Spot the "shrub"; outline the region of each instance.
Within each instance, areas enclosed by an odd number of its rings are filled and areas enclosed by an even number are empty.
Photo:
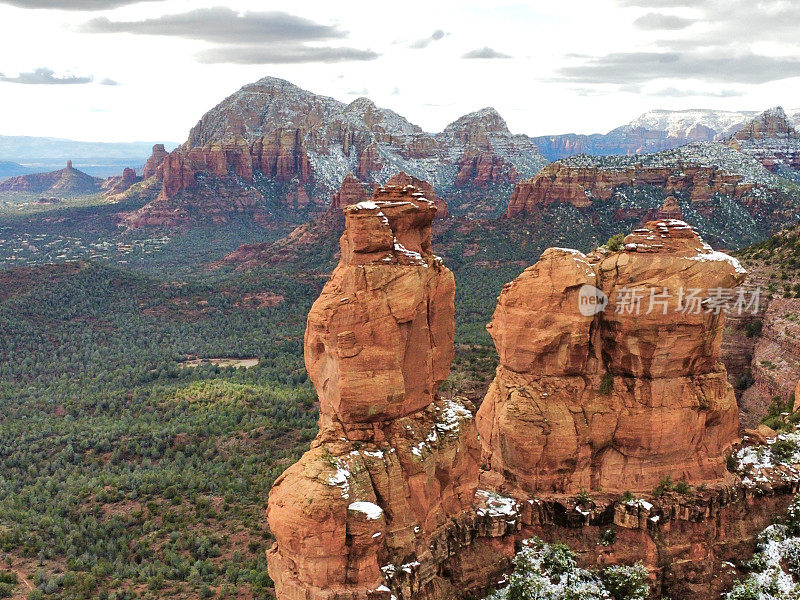
[[[543,550],[541,566],[553,575],[559,577],[573,570],[576,566],[576,561],[575,556],[568,546],[562,543],[547,544]]]
[[[798,449],[796,441],[785,439],[777,439],[770,447],[770,452],[773,458],[773,461],[777,463],[786,463],[790,461]]]
[[[745,329],[746,337],[751,338],[756,337],[760,335],[763,328],[763,324],[762,320],[758,319],[747,323]]]
[[[622,249],[624,240],[626,235],[622,233],[617,233],[609,238],[609,239],[605,245],[608,249],[614,252],[618,251]]]
[[[787,510],[786,526],[791,535],[800,535],[800,495],[797,495],[789,506]]]
[[[603,395],[610,395],[613,389],[614,383],[614,378],[613,374],[607,372],[604,376],[598,388],[598,392]]]
[[[725,600],[760,600],[761,595],[756,582],[751,579],[737,582],[731,592],[725,595]]]
[[[672,491],[675,487],[670,476],[666,476],[654,489],[652,494],[656,497],[662,497],[665,491]]]
[[[649,587],[647,583],[648,572],[642,563],[637,563],[632,566],[614,566],[608,567],[601,572],[601,578],[611,596],[615,600],[644,600],[648,598],[649,594]]]
[[[602,532],[601,537],[601,545],[606,546],[610,546],[616,541],[617,533],[616,528],[612,527]]]

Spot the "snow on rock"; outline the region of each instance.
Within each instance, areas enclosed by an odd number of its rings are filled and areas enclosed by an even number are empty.
[[[348,509],[356,512],[362,513],[366,515],[367,520],[378,520],[383,514],[383,509],[379,506],[371,502],[363,501],[352,502],[348,507]]]

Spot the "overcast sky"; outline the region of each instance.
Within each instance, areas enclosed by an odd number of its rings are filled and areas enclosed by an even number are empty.
[[[101,141],[163,140],[181,142],[204,112],[243,85],[267,75],[285,78],[309,90],[348,102],[365,95],[430,131],[438,131],[464,113],[492,105],[506,118],[512,131],[531,135],[604,132],[651,108],[713,108],[733,110],[760,110],[779,104],[789,108],[800,104],[800,2],[787,0],[575,0],[529,2],[413,0],[391,3],[367,2],[230,0],[0,0],[0,134],[48,136]]]

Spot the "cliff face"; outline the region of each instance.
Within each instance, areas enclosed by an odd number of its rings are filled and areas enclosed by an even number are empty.
[[[744,275],[737,262],[708,248],[691,228],[679,221],[653,222],[627,237],[624,251],[585,256],[575,251],[552,249],[503,290],[490,328],[502,363],[475,420],[469,403],[436,395],[453,358],[453,276],[430,251],[433,205],[408,186],[380,188],[372,199],[347,207],[340,263],[310,313],[305,341],[306,365],[320,398],[320,431],[309,452],[279,478],[269,496],[268,521],[277,541],[267,556],[279,599],[427,600],[471,597],[494,585],[509,568],[518,541],[534,535],[571,544],[585,566],[641,560],[652,570],[656,590],[667,595],[701,599],[720,593],[737,573],[722,564],[752,551],[751,537],[788,503],[796,483],[789,477],[749,473],[747,485],[726,469],[726,455],[737,440],[738,418],[733,391],[718,360],[724,316],[704,311],[676,313],[679,289],[697,288],[702,299],[711,287],[736,287]],[[626,290],[652,288],[668,303],[648,312],[647,295],[639,314],[627,310]],[[667,477],[700,487],[688,498],[672,492],[653,498],[650,490]],[[590,310],[604,294],[610,299],[605,311]],[[622,501],[618,492],[635,491],[642,500]],[[616,529],[616,540],[603,541],[609,528]],[[569,496],[582,489],[590,491],[590,498]]]
[[[544,168],[535,178],[519,183],[515,188],[510,200],[506,216],[513,217],[532,210],[538,205],[547,205],[553,202],[565,202],[577,207],[587,207],[597,200],[609,200],[618,186],[639,186],[648,185],[663,188],[667,194],[686,192],[691,202],[701,202],[707,200],[715,193],[734,197],[740,200],[751,195],[754,184],[745,181],[743,175],[728,172],[720,168],[691,165],[678,169],[668,166],[654,166],[635,164],[622,169],[608,169],[601,166],[574,166],[570,164],[554,163]]]
[[[768,169],[773,172],[796,181],[800,181],[800,134],[795,128],[794,124],[781,107],[777,107],[766,111],[749,122],[729,140],[729,145],[751,156],[760,162]]]
[[[471,506],[477,484],[477,438],[470,409],[459,402],[439,399],[437,389],[447,376],[453,356],[454,316],[454,277],[430,251],[430,229],[436,206],[411,187],[390,186],[377,190],[373,199],[346,208],[347,228],[341,240],[341,261],[310,313],[305,341],[307,368],[320,397],[320,431],[309,452],[279,478],[270,494],[268,521],[277,541],[269,554],[270,572],[280,598],[389,598],[386,582],[395,577],[409,599],[436,578],[430,570],[438,550],[428,544],[443,533],[451,518]],[[424,568],[424,577],[405,577]]]
[[[766,414],[775,397],[780,398],[782,405],[787,407],[800,375],[800,323],[796,320],[800,310],[800,298],[797,293],[800,288],[800,266],[797,262],[797,253],[800,246],[800,226],[796,225],[782,231],[762,243],[741,251],[738,255],[749,273],[744,285],[753,298],[758,292],[758,311],[751,310],[741,316],[734,315],[727,325],[723,343],[723,357],[731,380],[737,388],[743,425],[754,428]]]
[[[671,195],[685,216],[690,219],[711,239],[724,247],[738,247],[772,234],[796,218],[797,202],[797,188],[793,183],[772,173],[751,156],[718,143],[692,145],[651,155],[624,157],[599,157],[577,156],[549,165],[533,178],[519,182],[512,193],[506,213],[507,218],[536,218],[548,207],[557,203],[576,208],[590,220],[606,223],[623,220],[652,218],[660,205]]]
[[[163,182],[160,196],[127,222],[134,226],[151,222],[148,212],[164,213],[163,204],[179,213],[189,205],[202,218],[202,207],[210,200],[201,193],[210,178],[230,196],[241,195],[242,188],[253,188],[283,211],[304,217],[324,212],[333,193],[338,189],[349,171],[365,183],[383,185],[392,174],[402,171],[417,179],[431,182],[441,196],[451,192],[461,194],[514,183],[524,176],[533,176],[546,162],[528,137],[511,134],[502,118],[491,108],[461,118],[437,135],[429,135],[393,111],[380,108],[364,97],[346,105],[328,97],[315,95],[280,79],[266,78],[239,90],[206,114],[192,130],[186,143],[167,156],[158,145],[145,169],[145,176],[153,175]],[[211,210],[224,208],[224,200]]]
[[[725,314],[679,312],[678,295],[697,289],[704,298],[712,288],[734,288],[745,276],[734,260],[712,252],[684,222],[652,222],[626,238],[622,253],[585,256],[574,251],[550,249],[540,261],[503,290],[489,330],[501,355],[497,375],[476,418],[485,461],[497,481],[530,494],[542,492],[575,493],[582,489],[618,492],[650,490],[667,476],[697,482],[725,479],[725,454],[738,437],[738,413],[735,397],[718,358]],[[596,287],[609,299],[607,309],[595,315],[581,304]]]

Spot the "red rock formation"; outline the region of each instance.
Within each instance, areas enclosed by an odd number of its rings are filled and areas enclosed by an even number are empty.
[[[153,146],[151,157],[150,155],[145,165],[142,175],[143,179],[148,179],[156,174],[157,169],[162,163],[168,154],[165,148],[164,144],[157,144]]]
[[[298,209],[304,216],[319,216],[327,207],[329,198],[340,185],[343,165],[351,163],[360,181],[376,184],[384,182],[387,169],[392,166],[425,173],[428,179],[439,178],[444,165],[458,168],[444,170],[454,180],[441,182],[449,187],[459,174],[457,187],[462,194],[460,205],[464,204],[465,192],[472,190],[485,196],[487,184],[510,184],[519,180],[520,174],[532,175],[546,162],[528,137],[511,134],[497,112],[487,108],[460,119],[435,136],[426,133],[396,113],[380,108],[366,98],[360,98],[347,105],[300,89],[288,82],[271,77],[246,86],[207,113],[190,133],[186,143],[171,153],[168,160],[162,146],[156,146],[145,170],[145,177],[155,176],[164,182],[158,201],[172,200],[187,192],[173,208],[180,211],[200,206],[189,198],[199,188],[197,175],[221,178],[230,188],[255,186],[267,195],[276,197],[289,214]],[[164,207],[154,203],[144,210],[162,213]]]
[[[471,412],[457,401],[439,400],[436,391],[448,374],[453,355],[454,317],[454,276],[430,252],[430,229],[436,206],[411,187],[388,186],[375,192],[374,200],[349,206],[346,211],[347,228],[341,240],[342,260],[309,314],[305,343],[307,368],[320,397],[320,431],[309,452],[279,478],[270,494],[268,519],[277,544],[268,553],[271,576],[281,599],[390,598],[386,582],[396,573],[402,579],[401,567],[416,572],[421,563],[432,564],[431,538],[442,534],[452,518],[471,506],[477,483],[477,440]],[[409,577],[407,598],[416,595],[435,575],[427,572],[417,581]]]
[[[764,165],[768,170],[778,173],[784,170],[800,171],[800,134],[780,106],[768,110],[749,122],[729,140],[729,145],[753,157]]]
[[[725,455],[737,437],[738,415],[735,397],[718,358],[725,314],[677,312],[681,290],[699,290],[704,299],[713,288],[734,288],[745,276],[730,258],[712,252],[689,227],[680,221],[652,222],[626,238],[624,251],[604,256],[552,249],[504,290],[489,328],[501,357],[497,375],[477,416],[485,463],[490,466],[494,483],[529,494],[545,492],[573,493],[580,490],[647,491],[667,476],[694,482],[721,480],[726,476]],[[608,308],[596,315],[581,310],[580,301],[598,287],[609,300]],[[655,292],[657,304],[649,305],[651,294]]]
[[[37,173],[12,177],[0,183],[0,192],[18,192],[40,194],[50,194],[54,196],[78,196],[98,193],[102,188],[103,180],[89,175],[73,167],[71,159],[65,169],[46,173]]]
[[[102,187],[105,191],[107,196],[110,196],[122,193],[129,189],[133,185],[143,179],[138,177],[134,169],[129,168],[125,168],[121,176],[107,178],[103,183]]]
[[[677,220],[682,220],[683,218],[682,212],[677,200],[674,196],[668,196],[656,215],[656,220],[666,220],[670,219]]]
[[[588,167],[577,166],[561,163],[554,163],[544,168],[536,177],[518,183],[511,196],[506,215],[511,218],[532,211],[538,206],[546,206],[554,202],[565,202],[577,207],[591,206],[593,200],[608,200],[617,186],[655,185],[662,188],[669,194],[686,191],[694,202],[707,200],[716,193],[742,198],[749,194],[754,186],[743,181],[743,177],[717,168],[688,165],[680,169],[665,167],[648,167],[638,164],[622,169],[606,169],[592,166]]]
[[[447,219],[450,215],[447,203],[436,195],[432,185],[428,182],[409,175],[401,171],[388,179],[386,185],[406,186],[411,185],[424,194],[425,198],[434,202],[437,208],[436,219]]]
[[[794,411],[800,410],[800,380],[799,380],[795,389],[794,396],[795,394],[795,402],[793,408]]]
[[[370,187],[364,184],[351,173],[348,173],[343,181],[342,185],[338,191],[333,195],[329,211],[335,211],[338,213],[348,206],[371,199],[372,191]]]
[[[751,537],[787,505],[797,481],[774,473],[757,493],[725,470],[723,457],[736,438],[738,419],[733,393],[717,360],[723,319],[717,314],[618,314],[624,287],[657,286],[661,292],[687,287],[735,286],[744,276],[729,257],[711,251],[686,224],[656,221],[627,238],[624,251],[589,256],[554,248],[503,291],[490,329],[500,354],[498,373],[474,423],[470,411],[458,401],[444,401],[435,394],[453,355],[453,276],[429,253],[433,206],[405,187],[387,187],[376,192],[375,200],[349,206],[340,263],[310,313],[305,341],[307,368],[320,397],[320,432],[308,453],[278,479],[269,497],[268,520],[277,542],[267,554],[278,600],[439,600],[473,597],[493,586],[508,570],[518,541],[534,535],[573,546],[585,567],[641,560],[651,569],[656,593],[697,599],[717,596],[736,574],[722,563],[750,552]],[[651,501],[622,501],[610,493],[627,489],[646,492],[666,476],[712,486],[698,489],[691,498],[669,493]],[[594,315],[578,310],[584,284],[611,297],[605,313]],[[583,487],[594,494],[579,503],[564,494]],[[615,526],[616,541],[600,541],[604,530]],[[478,443],[484,452],[480,476],[476,452]]]

